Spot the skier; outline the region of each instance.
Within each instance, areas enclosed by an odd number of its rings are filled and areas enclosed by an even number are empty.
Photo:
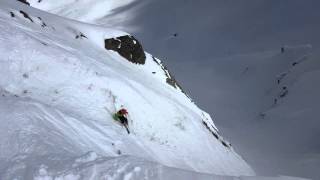
[[[130,133],[128,126],[128,121],[127,117],[128,113],[126,109],[123,108],[121,109],[116,113],[114,114],[114,118],[115,120],[120,122],[126,129],[127,131],[129,135]]]

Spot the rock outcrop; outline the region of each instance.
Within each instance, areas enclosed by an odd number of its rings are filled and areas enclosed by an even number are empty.
[[[127,35],[125,36],[121,36],[116,38],[106,39],[105,40],[105,48],[108,50],[112,50],[118,52],[121,56],[125,58],[130,62],[138,64],[145,64],[146,56],[142,47],[138,40],[137,40],[132,36]]]
[[[21,2],[30,6],[30,4],[31,3],[27,2],[27,0],[16,0],[20,2]]]

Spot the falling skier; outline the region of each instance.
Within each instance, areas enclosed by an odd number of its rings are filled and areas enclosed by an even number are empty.
[[[130,133],[128,126],[128,121],[127,117],[128,113],[126,109],[123,108],[121,109],[116,113],[115,113],[113,117],[114,119],[115,120],[120,122],[126,129],[129,135]]]

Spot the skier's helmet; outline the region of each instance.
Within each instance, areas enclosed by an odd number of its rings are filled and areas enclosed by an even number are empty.
[[[126,109],[122,108],[119,112],[124,115],[128,114],[128,111]]]

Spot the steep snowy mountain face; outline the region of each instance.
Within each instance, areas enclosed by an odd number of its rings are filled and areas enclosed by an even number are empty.
[[[243,159],[234,152],[231,145],[222,138],[209,115],[197,107],[184,92],[160,60],[143,51],[142,45],[133,37],[120,31],[82,23],[56,16],[34,8],[17,1],[0,1],[0,32],[1,72],[0,88],[1,92],[0,103],[1,124],[0,129],[0,179],[108,179],[155,178],[162,179],[161,171],[184,171],[171,168],[164,168],[168,166],[193,171],[229,176],[254,175],[252,170]],[[129,135],[122,126],[113,120],[112,114],[122,107],[129,111],[129,125],[131,133]],[[117,4],[110,9],[120,6]]]
[[[124,180],[135,179],[253,179],[295,179],[287,177],[271,178],[247,177],[255,174],[248,164],[235,152],[230,144],[222,138],[209,115],[197,107],[185,93],[161,61],[144,51],[140,42],[132,36],[122,31],[88,24],[56,16],[30,6],[37,4],[38,8],[52,12],[64,13],[75,19],[98,19],[107,15],[109,11],[132,1],[64,1],[60,4],[53,1],[22,1],[2,0],[0,4],[0,74],[0,117],[0,179],[8,180],[15,179],[59,180],[90,179]],[[114,121],[112,115],[123,106],[129,111],[129,124],[130,134],[118,123]],[[106,8],[107,13],[90,15],[83,13],[86,7],[91,12],[98,12],[99,8]]]
[[[283,174],[320,179],[320,140],[319,111],[320,103],[319,52],[319,40],[316,32],[320,31],[318,20],[320,15],[316,8],[320,6],[320,1],[284,1],[280,2],[264,0],[260,1],[185,1],[155,0],[135,13],[134,24],[141,28],[133,33],[143,41],[145,48],[154,54],[169,59],[168,63],[183,86],[202,107],[209,111],[220,131],[229,138],[235,148],[258,173],[269,174]],[[281,52],[281,46],[284,46],[284,52]]]

